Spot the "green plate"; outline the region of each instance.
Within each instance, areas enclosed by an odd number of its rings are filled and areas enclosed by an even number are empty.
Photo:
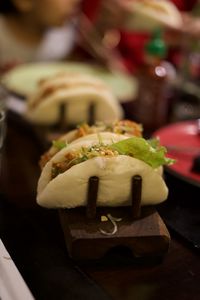
[[[70,62],[64,63],[38,63],[24,64],[17,67],[10,71],[3,77],[2,82],[6,87],[9,90],[20,96],[27,97],[30,93],[34,92],[37,86],[37,82],[42,78],[53,75],[58,72],[66,71],[73,72],[78,72],[86,74],[91,74],[100,78],[111,88],[113,92],[121,102],[124,102],[132,100],[136,97],[137,91],[137,82],[135,78],[125,74],[117,72],[113,73],[110,72],[105,69],[98,66],[81,63]]]

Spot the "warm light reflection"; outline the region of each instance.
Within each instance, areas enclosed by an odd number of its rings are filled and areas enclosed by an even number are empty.
[[[162,77],[166,76],[166,72],[165,68],[161,66],[157,66],[155,69],[155,72],[157,76]]]

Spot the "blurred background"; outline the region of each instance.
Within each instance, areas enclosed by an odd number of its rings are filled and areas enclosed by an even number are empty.
[[[68,271],[71,260],[65,254],[65,248],[59,223],[57,211],[43,209],[36,204],[37,184],[41,172],[38,162],[42,154],[59,135],[80,124],[80,120],[93,124],[97,117],[102,121],[106,118],[122,122],[122,133],[126,132],[129,122],[122,119],[128,119],[142,124],[144,137],[159,136],[161,145],[166,146],[169,156],[177,160],[175,164],[165,167],[165,178],[169,191],[168,201],[158,208],[159,213],[168,226],[172,239],[169,258],[161,268],[144,268],[142,272],[137,268],[113,269],[109,276],[106,269],[101,273],[89,270],[89,274],[117,299],[132,299],[137,295],[142,299],[192,299],[196,299],[199,277],[199,269],[196,256],[180,243],[176,235],[183,237],[198,252],[200,248],[199,231],[200,138],[200,1],[195,0],[38,0],[0,0],[0,173],[1,237],[19,267],[23,276],[38,298],[42,295],[49,299],[56,299],[65,292],[68,298],[69,290],[76,293],[85,291],[80,278],[80,289],[76,286],[77,277]],[[97,290],[90,299],[103,298]],[[46,99],[51,105],[42,106]],[[154,291],[159,293],[152,298]],[[187,281],[187,289],[183,286]],[[148,298],[145,291],[150,293]]]
[[[101,65],[111,75],[117,73],[126,74],[136,87],[132,93],[127,99],[123,99],[123,108],[125,112],[125,117],[142,123],[147,134],[151,133],[161,126],[173,121],[198,118],[200,114],[199,93],[200,59],[200,47],[199,40],[200,34],[199,1],[186,1],[182,0],[160,1],[112,0],[108,1],[100,0],[41,0],[2,0],[0,4],[0,68],[2,77],[12,69],[28,63],[49,62],[83,62],[91,66]]]

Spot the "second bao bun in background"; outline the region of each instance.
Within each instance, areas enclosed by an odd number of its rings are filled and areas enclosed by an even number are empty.
[[[167,0],[135,0],[129,1],[130,11],[132,8],[132,14],[130,14],[126,21],[124,26],[126,29],[142,31],[153,31],[160,27],[180,28],[182,25],[182,20],[181,15],[176,6],[171,2]]]
[[[28,98],[27,104],[27,109],[25,116],[28,120],[34,123],[44,125],[52,125],[59,121],[60,108],[62,104],[65,106],[64,117],[66,119],[66,123],[72,125],[76,125],[89,120],[89,113],[90,105],[94,104],[94,121],[103,121],[112,122],[121,119],[123,115],[123,111],[117,99],[106,85],[99,79],[92,76],[75,73],[62,72],[41,81],[36,92]]]

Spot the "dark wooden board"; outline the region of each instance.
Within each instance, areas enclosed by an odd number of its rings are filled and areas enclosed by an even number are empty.
[[[62,228],[64,233],[66,245],[70,256],[76,260],[81,260],[100,259],[109,251],[113,248],[122,246],[131,250],[133,257],[146,257],[161,256],[165,255],[168,250],[170,239],[168,231],[165,225],[156,210],[152,207],[142,207],[141,214],[139,219],[134,220],[130,212],[130,207],[106,208],[97,208],[96,214],[96,218],[91,220],[86,217],[85,208],[70,209],[63,209],[59,210],[59,214]],[[117,222],[118,228],[116,234],[107,236],[101,233],[100,228],[106,231],[112,231],[112,223],[108,221],[103,223],[100,216],[110,214],[114,217],[122,218],[121,222]]]

